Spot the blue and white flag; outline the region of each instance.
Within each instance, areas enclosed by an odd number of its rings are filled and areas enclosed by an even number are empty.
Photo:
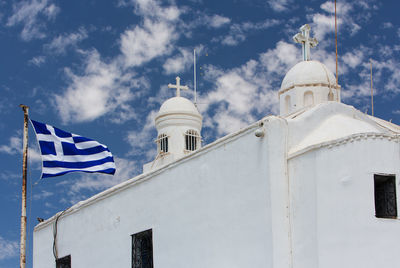
[[[115,174],[115,165],[112,154],[106,146],[101,144],[94,140],[70,133],[64,131],[52,126],[32,120],[31,122],[34,128],[40,148],[43,166],[41,178],[59,176],[70,172],[79,171],[87,172],[91,173],[96,172],[111,174]]]

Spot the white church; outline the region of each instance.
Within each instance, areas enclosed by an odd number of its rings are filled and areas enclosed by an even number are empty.
[[[252,124],[202,147],[201,142],[202,117],[193,103],[180,95],[181,87],[179,77],[175,86],[178,95],[163,102],[155,121],[158,134],[157,140],[158,152],[153,161],[144,165],[142,174],[104,191],[38,224],[34,231],[33,268],[87,268],[91,267],[102,268],[218,268],[355,268],[400,267],[400,223],[398,215],[398,196],[400,173],[400,126],[365,114],[351,106],[341,103],[341,88],[336,82],[335,76],[324,64],[309,59],[309,49],[318,42],[309,36],[309,26],[305,25],[295,39],[303,45],[303,60],[290,69],[283,79],[279,93],[280,115],[267,116]]]

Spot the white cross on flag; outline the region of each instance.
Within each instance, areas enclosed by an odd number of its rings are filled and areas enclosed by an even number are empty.
[[[38,140],[42,158],[42,178],[58,176],[71,172],[80,171],[92,173],[97,172],[111,174],[115,174],[115,165],[112,154],[106,146],[94,140],[70,133],[64,131],[55,127],[46,124],[31,120],[33,126]]]

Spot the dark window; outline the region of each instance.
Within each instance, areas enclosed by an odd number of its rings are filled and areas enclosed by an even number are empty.
[[[69,256],[66,256],[62,258],[57,259],[56,262],[56,268],[71,268],[71,255],[67,255]]]
[[[159,148],[159,152],[162,153],[167,153],[168,151],[168,136],[165,134],[161,134],[161,136],[160,134],[158,138]]]
[[[185,135],[185,149],[189,151],[194,151],[197,149],[197,145],[199,137],[200,137],[196,131],[194,130],[188,130]]]
[[[375,207],[376,217],[383,218],[396,218],[397,216],[396,190],[395,175],[380,175],[374,174],[375,194]]]
[[[153,268],[153,260],[152,237],[152,231],[151,229],[132,235],[132,268]]]

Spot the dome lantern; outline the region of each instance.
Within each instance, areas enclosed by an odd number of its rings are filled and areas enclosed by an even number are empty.
[[[180,90],[190,90],[187,86],[180,85],[180,78],[176,76],[176,85],[169,84],[168,87],[176,89],[176,96],[167,100],[162,104],[158,113],[155,119],[155,125],[158,133],[156,141],[157,147],[157,155],[154,161],[146,164],[142,167],[144,172],[151,170],[174,161],[201,147],[201,137],[202,117],[193,103],[186,98],[180,96]]]
[[[300,110],[306,107],[327,101],[336,101],[340,102],[340,86],[336,84],[336,80],[334,75],[325,65],[318,61],[310,60],[310,47],[314,47],[319,43],[316,39],[310,37],[310,26],[307,24],[300,27],[301,33],[296,34],[293,38],[294,42],[302,44],[303,57],[303,61],[298,63],[288,71],[283,80],[279,91],[280,105],[280,115],[285,116]]]

